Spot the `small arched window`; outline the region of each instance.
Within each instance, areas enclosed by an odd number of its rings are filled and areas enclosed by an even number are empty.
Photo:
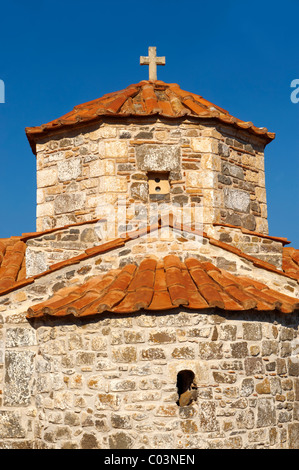
[[[178,406],[187,406],[197,399],[197,386],[195,380],[195,374],[190,370],[181,370],[177,375],[177,386],[178,394],[179,398],[177,402]]]

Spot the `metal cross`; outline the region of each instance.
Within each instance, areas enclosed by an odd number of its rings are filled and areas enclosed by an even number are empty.
[[[149,80],[152,81],[157,80],[157,65],[165,65],[165,57],[157,57],[156,54],[156,47],[149,47],[148,50],[148,56],[146,57],[144,56],[140,56],[140,65],[149,65]]]

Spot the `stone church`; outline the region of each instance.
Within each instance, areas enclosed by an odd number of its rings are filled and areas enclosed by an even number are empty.
[[[199,95],[182,90],[178,84],[157,80],[156,66],[165,63],[165,58],[156,56],[156,48],[149,48],[149,56],[141,58],[141,65],[149,65],[149,79],[77,106],[62,117],[39,126],[25,128],[28,140],[36,159],[37,189],[36,232],[0,239],[0,448],[17,449],[299,449],[299,443],[299,251],[288,246],[288,239],[268,234],[264,160],[264,149],[276,136],[265,128],[241,120]]]

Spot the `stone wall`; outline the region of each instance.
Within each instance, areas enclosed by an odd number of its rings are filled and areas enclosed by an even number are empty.
[[[209,233],[219,240],[239,248],[241,251],[273,265],[282,270],[282,263],[283,245],[282,241],[260,236],[258,234],[242,233],[241,229],[222,226],[217,226],[210,229]]]
[[[121,225],[134,222],[140,224],[149,222],[151,211],[168,204],[189,209],[191,222],[199,222],[204,228],[214,222],[223,222],[241,226],[264,233],[268,233],[264,165],[264,143],[262,139],[245,132],[211,121],[180,120],[176,122],[153,118],[134,120],[124,119],[120,121],[108,120],[96,126],[50,137],[37,144],[37,231],[107,216],[109,205],[113,208],[120,199]],[[169,180],[169,192],[154,200],[149,197],[148,184],[149,171],[164,172]]]
[[[52,265],[60,261],[66,260],[76,256],[82,253],[87,249],[101,244],[102,238],[101,228],[106,225],[106,221],[99,221],[92,224],[81,224],[63,228],[49,233],[45,233],[29,238],[26,242],[26,276],[30,277],[45,271]]]
[[[209,243],[207,239],[165,227],[138,239],[133,239],[120,247],[39,277],[32,283],[2,296],[0,302],[0,448],[7,448],[194,448],[299,448],[299,415],[298,314],[280,315],[248,312],[241,314],[212,310],[193,312],[177,309],[162,314],[145,312],[129,315],[102,314],[88,319],[50,317],[28,321],[25,316],[27,308],[47,299],[63,287],[84,283],[91,277],[132,262],[138,263],[147,256],[162,256],[167,253],[179,254],[182,260],[190,256],[209,261],[232,272],[252,277],[283,293],[298,296],[298,287],[295,281],[279,274],[255,267],[252,263]],[[197,399],[188,406],[178,406],[177,374],[184,369],[195,373]],[[56,243],[53,239],[44,240],[41,235],[41,241],[29,248],[37,250],[40,243]],[[75,234],[79,240],[86,227],[82,225]],[[63,237],[72,234],[56,231]]]
[[[35,319],[32,323],[13,311],[2,312],[0,333],[3,354],[0,359],[1,394],[0,403],[0,448],[47,448],[166,449],[207,448],[212,449],[299,448],[299,400],[298,315],[283,315],[279,316],[249,313],[238,315],[234,313],[173,311],[160,314],[141,313],[133,315],[102,315],[89,319]],[[177,375],[184,370],[192,371],[195,375],[196,391],[193,402],[186,406],[178,406]]]
[[[61,287],[71,282],[84,282],[85,276],[98,275],[113,269],[117,269],[131,263],[138,265],[144,258],[149,257],[160,259],[168,254],[177,255],[183,261],[187,258],[193,257],[203,261],[210,261],[217,267],[238,275],[247,276],[266,284],[271,288],[287,295],[298,297],[298,285],[296,280],[265,269],[256,267],[252,262],[236,254],[214,245],[206,238],[191,232],[171,228],[166,225],[158,229],[153,230],[139,237],[124,241],[122,246],[113,248],[110,244],[108,251],[67,266],[52,274],[48,274],[35,281],[35,284],[40,285],[43,295],[51,295],[56,290],[56,285]],[[26,267],[27,277],[42,273],[53,264],[65,260],[82,253],[88,248],[98,244],[98,235],[105,232],[103,226],[106,222],[100,221],[93,224],[84,224],[45,234],[27,240],[26,259]],[[12,301],[15,305],[16,300],[12,296]]]

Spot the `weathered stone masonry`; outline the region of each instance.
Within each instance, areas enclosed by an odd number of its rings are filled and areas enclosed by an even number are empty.
[[[181,90],[179,85],[155,81],[144,81],[75,108],[62,118],[25,131],[37,160],[37,232],[5,240],[0,247],[0,449],[19,449],[299,449],[298,278],[291,258],[285,272],[283,254],[287,239],[268,236],[264,159],[264,148],[275,136],[267,130],[242,121],[197,95]]]
[[[69,317],[27,320],[25,316],[28,307],[49,297],[63,287],[83,282],[94,275],[126,264],[133,252],[136,263],[142,255],[142,239],[128,242],[125,250],[120,248],[39,278],[32,284],[3,296],[0,301],[1,323],[0,333],[2,350],[1,358],[0,443],[1,448],[267,448],[297,448],[299,436],[299,374],[297,350],[298,342],[298,314],[222,312],[218,309],[196,312],[182,309],[153,313],[141,311],[130,315],[104,314],[84,319]],[[197,399],[188,406],[178,407],[177,373],[186,370],[193,371],[197,387]],[[280,285],[281,292],[290,293],[288,289],[294,289],[294,281],[268,271],[267,284],[275,286]],[[208,259],[220,265],[223,261],[223,250],[204,244],[199,258]],[[241,262],[236,254],[226,256],[226,267],[249,273],[250,264]],[[159,253],[159,246],[164,243],[155,232],[145,246],[152,242],[155,253]],[[181,255],[189,256],[192,240],[177,246]],[[250,274],[262,280],[264,270],[255,268]]]
[[[196,122],[190,118],[174,125],[171,120],[151,118],[130,120],[125,118],[121,121],[107,120],[93,127],[49,137],[37,144],[37,231],[44,230],[54,227],[101,217],[106,214],[102,212],[107,204],[115,205],[119,197],[124,198],[127,209],[127,223],[146,218],[145,209],[151,202],[148,191],[148,172],[167,172],[170,184],[170,193],[160,200],[179,206],[201,206],[201,221],[205,230],[214,222],[223,222],[241,226],[264,233],[268,233],[266,199],[264,172],[264,150],[265,142],[259,137],[220,124],[208,122]],[[134,213],[129,207],[135,202]]]
[[[2,397],[0,420],[1,448],[170,448],[295,448],[298,444],[299,422],[299,374],[298,361],[291,356],[297,333],[298,317],[246,314],[210,312],[192,313],[185,311],[172,312],[161,314],[139,314],[131,316],[104,315],[92,320],[64,319],[34,320],[29,326],[22,315],[8,314],[2,316],[2,329],[6,337],[5,354],[1,361],[6,377]],[[176,384],[178,372],[186,369],[194,372],[197,386],[197,399],[189,406],[181,407],[177,405],[178,396]]]

